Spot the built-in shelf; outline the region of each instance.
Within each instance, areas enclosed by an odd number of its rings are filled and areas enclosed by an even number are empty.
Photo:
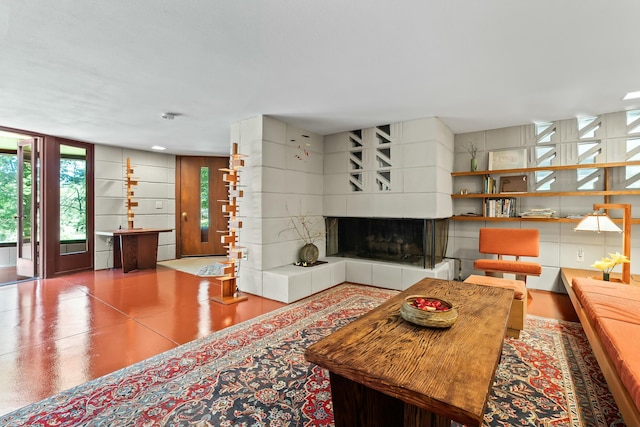
[[[605,204],[609,202],[609,196],[634,195],[640,195],[640,189],[620,190],[612,190],[609,180],[609,169],[613,168],[640,165],[640,161],[631,161],[627,162],[618,162],[591,164],[583,164],[524,168],[497,170],[451,172],[452,178],[473,176],[488,177],[492,175],[504,175],[518,173],[529,173],[539,171],[550,171],[584,169],[604,169],[604,190],[564,191],[550,191],[503,193],[469,193],[463,194],[455,193],[451,195],[452,199],[480,199],[482,203],[482,212],[486,212],[486,205],[490,199],[501,199],[531,197],[578,197],[603,196]],[[469,215],[455,215],[451,219],[457,221],[490,221],[494,222],[517,221],[552,222],[578,223],[581,219],[556,217],[550,218],[510,217],[493,217]],[[631,223],[636,224],[640,223],[640,219],[633,219]]]
[[[567,170],[582,169],[586,168],[590,169],[601,168],[610,168],[640,165],[640,161],[630,161],[626,162],[617,162],[590,164],[563,165],[523,168],[494,170],[472,171],[466,171],[452,172],[451,177],[498,174],[523,173],[539,171]]]

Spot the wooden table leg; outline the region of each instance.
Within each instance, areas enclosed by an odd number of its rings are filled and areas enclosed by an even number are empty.
[[[120,246],[121,258],[121,265],[124,273],[134,270],[138,269],[137,256],[137,240],[138,242],[137,236],[129,235],[120,235],[121,242]]]
[[[435,414],[373,389],[330,372],[330,378],[334,416],[334,423],[336,427],[370,426],[374,427],[411,426],[438,427],[448,427],[452,424],[450,419]]]
[[[136,254],[137,262],[137,267],[139,270],[146,269],[155,269],[157,261],[158,241],[158,233],[152,233],[150,234],[142,234],[137,236],[137,250]]]
[[[114,236],[113,239],[113,267],[114,269],[118,269],[122,267],[121,248],[121,236]]]

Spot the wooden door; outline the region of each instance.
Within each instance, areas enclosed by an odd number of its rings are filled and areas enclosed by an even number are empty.
[[[227,190],[222,179],[221,168],[228,168],[229,162],[229,157],[189,157],[177,157],[177,172],[176,219],[178,235],[177,257],[205,255],[224,255],[226,251],[221,241],[222,231],[227,229],[227,220],[221,210],[221,204],[219,200],[227,200]]]

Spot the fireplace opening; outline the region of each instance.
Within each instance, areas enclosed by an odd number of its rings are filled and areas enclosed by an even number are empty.
[[[327,233],[326,245],[327,255],[331,256],[384,261],[422,267],[430,269],[443,260],[446,252],[448,240],[449,219],[413,219],[379,218],[327,217],[326,221]]]

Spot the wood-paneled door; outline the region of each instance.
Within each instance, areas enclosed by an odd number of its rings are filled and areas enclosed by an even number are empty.
[[[224,255],[226,251],[221,241],[222,234],[217,231],[227,230],[227,220],[221,210],[221,204],[219,200],[227,200],[227,190],[222,179],[221,168],[228,168],[229,162],[229,157],[211,157],[179,156],[176,163],[176,205],[177,251],[177,257],[211,255]]]

